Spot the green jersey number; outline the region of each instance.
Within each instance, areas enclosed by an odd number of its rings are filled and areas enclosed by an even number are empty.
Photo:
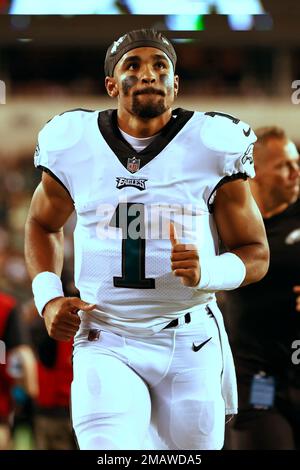
[[[113,282],[115,287],[149,289],[155,289],[155,279],[151,278],[145,278],[145,252],[146,248],[145,233],[145,217],[144,204],[138,203],[120,203],[117,207],[113,216],[110,222],[110,226],[122,229],[122,277],[113,276]]]

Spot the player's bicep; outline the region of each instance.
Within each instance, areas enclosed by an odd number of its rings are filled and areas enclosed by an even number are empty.
[[[35,222],[37,223],[50,232],[55,232],[60,230],[64,225],[74,210],[74,205],[70,196],[64,188],[53,178],[43,171],[41,182],[36,189],[32,199],[27,221]]]
[[[218,189],[214,205],[214,215],[219,235],[225,247],[230,250],[246,245],[255,244],[266,244],[266,235],[264,225],[261,214],[252,195],[248,181],[236,180],[222,186]]]

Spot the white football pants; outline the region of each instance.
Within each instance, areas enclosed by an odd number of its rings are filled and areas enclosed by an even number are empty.
[[[169,449],[222,449],[224,437],[225,406],[221,391],[222,356],[218,327],[214,318],[202,307],[191,313],[191,322],[174,328],[164,329],[150,337],[124,337],[108,331],[101,330],[98,339],[88,340],[89,329],[80,333],[80,340],[74,350],[74,379],[72,385],[72,421],[80,449],[142,449],[148,433],[151,417],[156,427],[159,436]]]

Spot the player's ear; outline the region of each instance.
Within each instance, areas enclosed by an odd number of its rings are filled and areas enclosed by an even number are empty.
[[[180,76],[176,75],[174,77],[174,94],[176,98],[178,93],[179,87],[179,77]]]
[[[119,93],[118,87],[116,81],[114,77],[110,77],[108,75],[105,79],[105,85],[108,95],[113,98],[117,97]]]

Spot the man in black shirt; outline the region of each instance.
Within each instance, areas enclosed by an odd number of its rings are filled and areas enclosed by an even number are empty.
[[[252,192],[263,216],[270,248],[270,267],[266,276],[258,283],[241,288],[226,294],[225,320],[233,349],[237,372],[239,395],[239,415],[228,425],[227,448],[234,449],[300,449],[300,369],[293,343],[300,338],[300,315],[296,307],[296,286],[300,285],[300,217],[298,152],[295,146],[287,137],[282,129],[275,127],[268,127],[255,130],[258,140],[254,147],[254,152],[256,167],[256,177],[251,184]]]

